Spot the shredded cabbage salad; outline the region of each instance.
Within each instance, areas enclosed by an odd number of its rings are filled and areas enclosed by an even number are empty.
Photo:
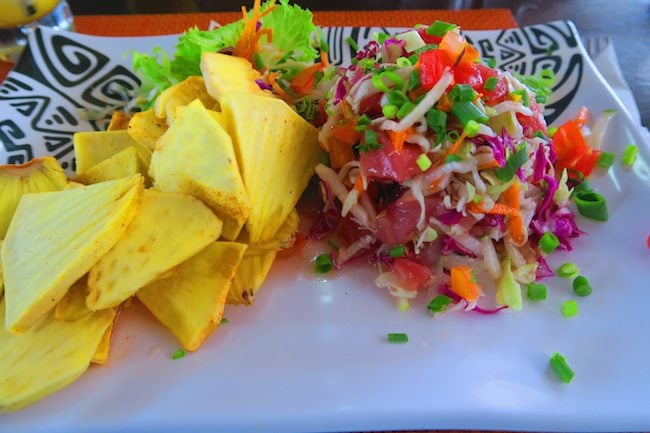
[[[574,186],[578,184],[589,209],[585,215],[602,220],[608,219],[603,199],[583,182],[599,161],[603,129],[612,113],[604,113],[592,132],[586,127],[587,109],[559,128],[548,129],[542,111],[555,79],[552,71],[545,70],[533,77],[518,77],[488,65],[461,34],[458,26],[438,21],[428,27],[420,27],[392,36],[380,33],[358,51],[352,65],[337,69],[319,107],[322,121],[319,141],[329,155],[329,163],[316,166],[324,205],[309,237],[328,241],[332,251],[325,257],[336,269],[364,258],[374,264],[379,272],[375,284],[390,291],[404,309],[410,300],[425,290],[434,299],[429,309],[435,312],[458,310],[493,313],[505,308],[522,309],[522,286],[554,274],[544,259],[556,249],[572,250],[571,240],[582,235],[570,206]]]

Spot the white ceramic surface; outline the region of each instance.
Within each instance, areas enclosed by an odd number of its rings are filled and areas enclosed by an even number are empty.
[[[643,142],[632,120],[595,69],[580,46],[585,65],[576,95],[556,123],[570,118],[584,104],[595,113],[612,107],[620,110],[606,136],[604,149],[620,155],[627,143],[639,144],[639,158],[632,169],[623,169],[618,161],[609,172],[596,174],[591,182],[607,197],[611,218],[606,224],[579,219],[579,227],[590,234],[575,241],[575,253],[555,253],[549,262],[554,267],[568,260],[578,263],[595,288],[591,296],[579,299],[580,315],[565,319],[560,312],[561,302],[574,298],[568,280],[548,279],[549,299],[542,303],[526,303],[520,312],[506,311],[494,316],[455,313],[434,319],[426,314],[424,297],[404,313],[397,311],[390,296],[373,286],[374,271],[369,268],[345,269],[324,280],[312,275],[312,266],[304,256],[278,260],[253,307],[227,307],[225,315],[231,322],[221,327],[200,350],[174,362],[170,357],[180,344],[137,304],[123,312],[116,329],[110,360],[105,367],[93,367],[74,384],[22,412],[0,416],[0,432],[38,432],[310,432],[400,429],[505,429],[547,431],[637,431],[650,429],[650,313],[650,250],[645,243],[650,231],[650,146]],[[564,354],[576,374],[572,384],[559,383],[547,365],[554,351]],[[140,38],[129,41],[129,48],[143,49],[163,42],[169,45],[170,39]],[[407,332],[411,340],[406,344],[388,344],[385,340],[387,332]],[[78,36],[86,44],[92,38]]]

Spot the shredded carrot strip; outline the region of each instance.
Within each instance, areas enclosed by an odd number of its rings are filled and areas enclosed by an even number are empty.
[[[317,72],[322,70],[323,66],[319,62],[305,69],[298,74],[294,78],[291,82],[291,86],[294,91],[300,95],[304,95],[308,93],[313,89],[314,85],[315,76]]]
[[[430,186],[429,186],[432,191],[436,192],[441,182],[442,178],[442,176],[433,180],[430,184]]]
[[[241,7],[243,18],[244,28],[234,48],[233,55],[244,58],[252,62],[252,60],[257,48],[257,44],[261,35],[266,34],[270,36],[267,29],[261,30],[257,30],[257,24],[261,18],[270,12],[276,7],[275,0],[271,0],[271,5],[263,12],[260,11],[261,7],[261,0],[255,0],[254,3],[251,16],[249,18],[248,12],[245,6]]]
[[[329,66],[328,54],[325,51],[321,51],[320,56],[322,66],[325,67]]]
[[[432,165],[435,167],[437,167],[443,164],[447,156],[454,154],[458,151],[463,142],[467,135],[464,131],[455,143]]]
[[[495,168],[499,167],[499,163],[495,160],[492,160],[491,162],[480,164],[477,166],[478,170],[482,170]]]
[[[468,301],[474,301],[479,298],[480,290],[476,282],[470,267],[466,265],[459,265],[451,268],[451,273],[450,277],[451,281],[451,290],[455,293]]]
[[[520,210],[520,187],[518,182],[514,182],[502,195],[504,204],[517,211],[517,215],[511,215],[508,220],[508,229],[510,236],[516,245],[523,245],[525,238],[523,222]]]
[[[354,185],[354,189],[360,193],[361,192],[364,190],[363,180],[361,176],[358,176],[355,181]]]
[[[412,132],[412,128],[409,128],[403,131],[387,131],[395,150],[398,154],[402,152],[404,144],[406,139]]]
[[[516,209],[501,203],[496,203],[489,211],[479,204],[475,203],[470,203],[466,206],[468,211],[473,213],[477,213],[500,215],[516,216],[520,216],[520,211]]]
[[[355,117],[349,105],[345,99],[343,99],[340,104],[341,104],[341,110],[344,118],[353,118]]]
[[[274,72],[272,72],[268,74],[268,80],[271,85],[276,93],[283,99],[288,102],[292,101],[292,97],[280,86],[276,80],[276,75],[278,75]]]

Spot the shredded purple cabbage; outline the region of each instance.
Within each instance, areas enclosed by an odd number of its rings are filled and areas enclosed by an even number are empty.
[[[506,227],[505,224],[506,219],[505,215],[497,214],[486,214],[480,221],[476,223],[476,226],[484,228],[492,228],[497,227],[504,231]]]
[[[540,215],[546,212],[551,206],[554,193],[558,190],[559,184],[552,176],[548,175],[544,175],[543,179],[546,181],[548,188],[542,201],[537,210],[537,215]]]
[[[348,78],[346,76],[342,76],[337,83],[335,94],[335,100],[334,102],[335,104],[341,101],[345,96],[347,92],[346,82],[347,83],[348,82]]]
[[[458,223],[462,218],[462,213],[454,210],[449,210],[437,216],[437,219],[444,224],[449,225],[453,225]]]
[[[463,297],[461,297],[451,290],[451,289],[450,285],[446,284],[441,284],[438,288],[439,293],[448,297],[451,298],[453,303],[457,303],[461,301]]]
[[[546,155],[544,151],[544,144],[540,144],[535,154],[535,157],[533,165],[533,182],[537,183],[544,178],[545,172],[546,174],[547,160]]]
[[[261,79],[256,79],[255,82],[261,90],[272,90],[272,86],[270,84],[266,83]]]
[[[365,58],[374,58],[379,50],[379,44],[375,41],[371,41],[363,48],[365,49],[359,50],[356,54],[356,59],[361,60]]]
[[[477,305],[470,311],[485,315],[492,315],[496,314],[505,309],[508,308],[508,307],[509,306],[505,305],[491,309],[485,309]]]
[[[550,267],[546,261],[541,255],[537,259],[538,263],[536,271],[536,281],[540,280],[547,277],[551,277],[555,275],[555,273]]]
[[[472,251],[463,246],[451,237],[446,235],[442,242],[441,255],[448,255],[453,253],[475,258],[476,256]]]

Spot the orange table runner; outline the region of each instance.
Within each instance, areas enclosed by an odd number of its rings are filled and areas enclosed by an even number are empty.
[[[379,26],[408,27],[418,23],[430,23],[436,20],[441,20],[455,23],[465,29],[479,30],[511,28],[517,25],[509,9],[480,9],[455,11],[445,10],[402,10],[380,11],[314,11],[314,21],[321,26]],[[75,25],[78,32],[103,36],[141,36],[180,33],[190,27],[208,28],[211,20],[224,25],[240,18],[241,12],[218,12],[212,13],[121,15],[92,15],[75,17]],[[13,67],[10,63],[0,62],[0,82]]]

